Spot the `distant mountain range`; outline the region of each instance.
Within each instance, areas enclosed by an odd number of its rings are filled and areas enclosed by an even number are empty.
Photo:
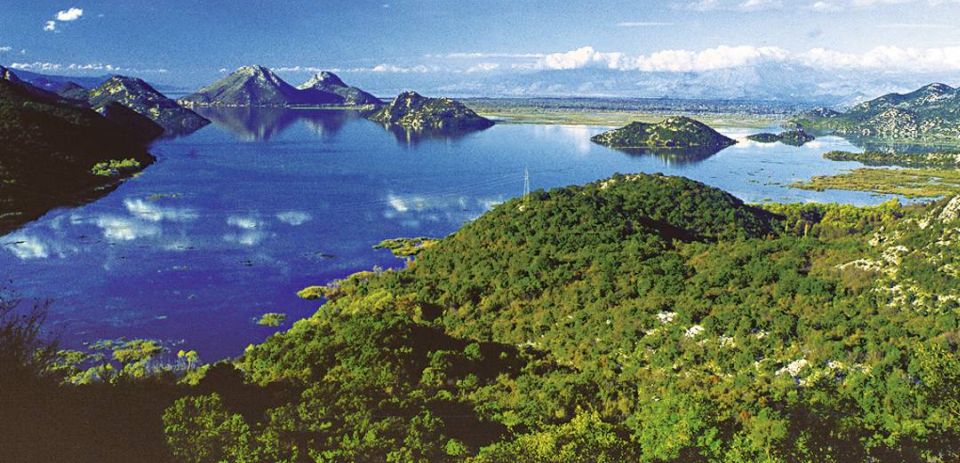
[[[960,140],[960,90],[941,83],[933,83],[906,94],[892,93],[855,105],[844,113],[824,108],[803,113],[795,118],[795,122],[808,128],[845,135],[913,140],[925,140],[956,141]]]
[[[320,106],[375,106],[383,103],[375,97],[357,88],[347,86],[336,74],[327,72],[319,73],[298,88],[287,83],[268,68],[261,66],[244,66],[225,77],[201,89],[195,93],[182,98],[178,101],[185,106],[259,107]]]

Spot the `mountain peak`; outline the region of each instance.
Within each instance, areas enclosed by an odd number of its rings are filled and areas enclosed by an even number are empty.
[[[941,83],[931,83],[921,88],[920,91],[931,93],[947,93],[952,92],[956,89],[948,85]]]
[[[340,86],[347,86],[340,78],[340,77],[333,73],[328,71],[322,71],[316,74],[313,79],[319,83],[323,83],[327,85]]]

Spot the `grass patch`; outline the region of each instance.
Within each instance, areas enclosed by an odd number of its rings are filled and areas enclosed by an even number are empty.
[[[927,197],[939,197],[960,194],[960,170],[926,169],[895,169],[859,168],[850,172],[829,176],[817,176],[807,181],[794,183],[792,187],[810,190],[822,191],[831,189],[840,190],[864,191],[887,194],[894,194],[912,198]]]
[[[113,159],[106,161],[96,163],[91,169],[91,173],[98,176],[113,177],[119,176],[123,173],[139,169],[141,167],[141,163],[135,159],[132,158],[122,159],[123,160]]]

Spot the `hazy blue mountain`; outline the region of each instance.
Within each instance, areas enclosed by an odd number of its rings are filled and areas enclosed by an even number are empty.
[[[93,88],[98,86],[112,77],[108,75],[96,76],[92,77],[80,76],[49,75],[22,70],[17,70],[17,75],[23,80],[34,86],[52,92],[59,93],[69,82],[87,88]]]
[[[408,91],[400,94],[390,103],[368,117],[371,120],[390,126],[397,126],[417,131],[450,131],[479,130],[487,128],[493,125],[493,121],[477,115],[474,111],[459,102],[449,98],[429,98],[412,91]]]
[[[123,76],[113,76],[101,85],[88,92],[89,103],[94,109],[102,112],[112,103],[118,103],[155,122],[168,134],[180,134],[194,131],[210,123],[210,121],[189,109],[182,107],[175,101],[167,97],[155,89],[149,84],[141,79]]]
[[[349,86],[342,81],[339,76],[331,72],[323,71],[313,76],[307,81],[298,87],[301,91],[308,92],[312,91],[335,95],[341,99],[340,104],[346,106],[379,106],[383,104],[381,100],[373,95],[358,88]]]

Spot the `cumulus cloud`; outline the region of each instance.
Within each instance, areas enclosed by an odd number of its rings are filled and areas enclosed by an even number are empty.
[[[67,22],[74,21],[82,17],[84,12],[83,9],[76,7],[71,7],[70,9],[58,11],[56,15],[56,20],[62,22]]]
[[[43,28],[44,31],[53,32],[57,30],[57,24],[56,22],[52,20],[47,20]]]
[[[788,51],[777,47],[731,46],[721,46],[698,51],[684,50],[665,50],[646,55],[631,57],[619,52],[599,52],[592,47],[588,46],[567,52],[546,55],[538,64],[539,69],[562,70],[597,67],[619,70],[635,70],[651,72],[687,72],[706,71],[741,66],[765,60],[775,60],[782,61],[788,57]]]
[[[0,46],[0,53],[4,53],[9,52],[12,50],[12,47],[8,46]]]
[[[916,71],[927,72],[960,70],[960,47],[925,48],[906,48],[891,46],[875,47],[863,54],[849,53],[819,48],[800,54],[797,58],[804,64],[815,67],[830,69],[863,69]]]
[[[664,50],[645,55],[632,56],[619,52],[600,52],[589,46],[566,52],[549,54],[536,62],[532,69],[549,70],[566,70],[586,68],[602,68],[625,71],[662,72],[702,72],[774,62],[789,62],[821,69],[834,69],[935,72],[940,71],[960,71],[960,47],[914,48],[891,46],[877,47],[863,53],[853,53],[821,48],[795,53],[779,47],[742,46],[721,46],[700,50]]]
[[[576,69],[590,67],[600,67],[613,69],[617,69],[621,68],[623,53],[617,52],[608,53],[600,52],[590,46],[586,46],[567,52],[549,54],[542,58],[539,64],[542,69],[559,70],[563,70]]]
[[[384,73],[423,73],[430,72],[432,69],[424,65],[420,65],[409,67],[398,66],[389,64],[379,64],[370,69],[371,72]]]

